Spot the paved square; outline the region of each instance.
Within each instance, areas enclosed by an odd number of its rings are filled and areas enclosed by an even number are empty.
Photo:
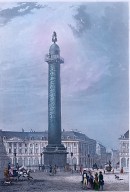
[[[82,189],[81,180],[82,178],[80,174],[78,173],[62,172],[58,172],[55,176],[49,176],[49,173],[40,172],[36,172],[31,174],[31,175],[35,179],[31,180],[26,180],[14,181],[12,185],[10,186],[0,186],[0,192],[39,192],[48,191],[46,192],[53,191],[62,191],[66,192],[77,191],[83,191]],[[122,177],[122,180],[117,180],[115,179],[115,175],[111,173],[106,173],[108,174],[104,174],[104,179],[105,183],[104,187],[104,191],[129,191],[129,174],[127,173],[122,174],[118,174],[121,179]],[[92,190],[86,190],[89,191],[94,191]]]

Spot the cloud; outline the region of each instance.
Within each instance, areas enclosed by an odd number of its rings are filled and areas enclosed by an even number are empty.
[[[31,2],[21,3],[23,2],[19,3],[17,3],[17,6],[11,8],[7,8],[2,10],[0,10],[0,26],[4,26],[5,25],[9,22],[16,17],[20,16],[20,17],[25,15],[33,13],[32,11],[35,9],[39,9],[43,8],[43,6],[38,4],[39,3]]]
[[[84,5],[80,5],[77,10],[77,13],[73,16],[76,21],[76,27],[72,26],[74,25],[69,24],[69,25],[73,32],[77,37],[81,37],[83,33],[84,33],[89,29],[91,28],[90,16],[89,15],[86,11],[86,6]]]

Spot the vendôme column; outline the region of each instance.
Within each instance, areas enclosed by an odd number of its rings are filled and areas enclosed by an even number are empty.
[[[64,64],[64,59],[60,57],[60,49],[58,45],[56,44],[57,40],[57,36],[56,32],[53,32],[52,39],[53,44],[51,45],[49,50],[49,54],[46,55],[45,60],[48,64],[48,144],[43,153],[44,153],[44,164],[47,165],[52,165],[65,166],[67,158],[67,153],[65,148],[63,144],[61,144],[61,94],[60,75],[60,66],[63,62]]]

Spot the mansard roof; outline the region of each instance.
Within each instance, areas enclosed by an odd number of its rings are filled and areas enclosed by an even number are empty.
[[[27,140],[31,139],[32,140],[48,140],[48,133],[47,131],[41,132],[24,132],[8,131],[0,131],[0,134],[1,136],[7,138],[5,139],[10,139],[15,137],[19,138],[23,140],[27,139]],[[96,142],[95,140],[91,139],[84,134],[79,132],[73,131],[63,131],[62,134],[62,140],[81,140],[87,142],[85,141],[92,142]]]
[[[96,145],[96,141],[92,139],[91,139],[84,134],[80,132],[76,131],[63,131],[62,134],[62,139],[65,140],[78,140],[82,141],[80,140],[91,143],[95,143]]]
[[[125,138],[129,138],[129,129],[124,135]]]
[[[119,137],[120,140],[124,139],[125,140],[129,139],[129,130],[123,135],[121,135],[120,139]]]
[[[23,132],[9,131],[0,131],[0,134],[1,136],[7,138],[5,139],[10,139],[16,137],[24,140],[27,139],[39,140],[44,138],[46,141],[48,137],[48,133],[46,131],[44,132]]]

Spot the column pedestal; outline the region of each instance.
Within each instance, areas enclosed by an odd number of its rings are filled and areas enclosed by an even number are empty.
[[[44,164],[46,165],[50,165],[54,166],[55,165],[59,167],[64,167],[66,165],[67,159],[67,152],[65,147],[61,144],[62,145],[48,145],[44,151],[43,153],[44,155]]]

